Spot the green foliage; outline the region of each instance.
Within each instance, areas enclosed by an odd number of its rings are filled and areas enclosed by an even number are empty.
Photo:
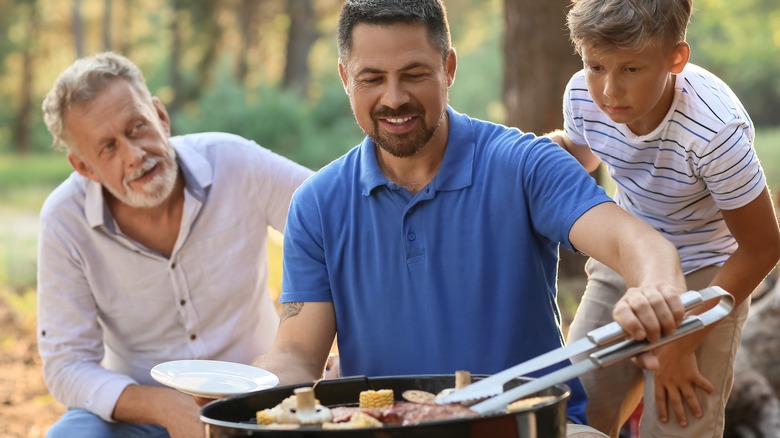
[[[780,128],[757,128],[755,144],[756,151],[767,178],[768,185],[774,192],[780,190],[780,147],[777,146],[780,144]]]
[[[691,60],[716,74],[732,88],[745,106],[755,123],[759,125],[778,125],[780,121],[777,116],[780,111],[780,30],[780,9],[776,0],[700,0],[694,3],[695,11],[690,24],[687,39],[691,46]]]
[[[176,132],[181,133],[212,131],[221,131],[233,133],[255,141],[263,146],[300,163],[316,169],[336,158],[361,141],[363,135],[353,120],[348,101],[339,82],[334,82],[333,86],[325,87],[321,97],[310,103],[291,92],[287,92],[266,84],[255,90],[248,90],[236,83],[225,70],[219,74],[218,86],[214,86],[205,91],[198,102],[173,119]]]
[[[55,154],[33,154],[24,156],[12,155],[0,155],[0,193],[23,187],[44,186],[54,187],[64,180],[73,171],[63,153]]]

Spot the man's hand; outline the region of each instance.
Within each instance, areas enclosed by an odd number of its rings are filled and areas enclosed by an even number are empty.
[[[166,428],[172,438],[194,438],[203,437],[205,433],[205,428],[199,417],[199,408],[192,397],[173,389],[132,384],[126,387],[122,393],[115,407],[113,416],[115,420],[133,423],[148,424],[158,424]]]
[[[663,336],[668,336],[674,333],[685,315],[685,310],[679,295],[679,291],[670,285],[653,285],[641,287],[629,288],[613,309],[613,317],[621,326],[631,339],[640,340],[656,341]],[[632,359],[634,363],[642,368],[654,371],[659,368],[659,361],[653,351],[643,353]]]
[[[654,373],[654,387],[656,407],[660,421],[665,422],[669,421],[669,405],[674,413],[678,423],[683,427],[689,424],[685,409],[686,403],[694,417],[702,417],[703,411],[695,390],[698,388],[712,395],[715,389],[711,382],[704,377],[699,371],[698,364],[694,351],[683,340],[659,348],[657,353],[660,368]]]

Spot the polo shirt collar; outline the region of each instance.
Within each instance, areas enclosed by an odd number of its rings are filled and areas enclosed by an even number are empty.
[[[205,199],[207,191],[213,180],[213,170],[207,159],[192,148],[184,147],[178,145],[175,137],[170,140],[176,152],[179,169],[183,172],[185,183],[185,189],[202,203]],[[101,226],[106,226],[113,228],[114,221],[103,195],[102,185],[92,180],[85,178],[85,213],[88,224],[93,228]]]
[[[475,154],[475,135],[469,117],[457,112],[448,105],[449,127],[448,140],[441,166],[430,185],[436,191],[447,191],[458,190],[470,186],[472,182],[474,158]],[[367,136],[360,146],[360,182],[362,186],[362,196],[369,196],[376,187],[389,184],[388,180],[380,170],[376,157],[375,143]]]

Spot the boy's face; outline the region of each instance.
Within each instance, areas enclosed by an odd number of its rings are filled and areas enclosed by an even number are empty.
[[[612,49],[606,50],[582,47],[582,55],[586,81],[591,98],[601,111],[615,123],[626,124],[631,131],[640,136],[652,132],[663,120],[671,105],[674,94],[674,80],[672,74],[679,74],[687,62],[689,50],[686,43],[680,43],[673,50],[665,52],[659,45],[652,44],[640,51],[631,51],[620,49]]]

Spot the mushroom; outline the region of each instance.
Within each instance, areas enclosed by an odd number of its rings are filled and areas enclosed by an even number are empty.
[[[460,370],[455,373],[455,388],[446,388],[440,391],[436,396],[436,398],[440,398],[450,394],[470,384],[471,384],[471,375],[469,371]]]
[[[332,415],[331,410],[317,403],[314,394],[313,388],[309,387],[302,387],[294,389],[294,395],[287,398],[278,405],[270,410],[276,423],[308,425],[318,425],[332,420]]]

